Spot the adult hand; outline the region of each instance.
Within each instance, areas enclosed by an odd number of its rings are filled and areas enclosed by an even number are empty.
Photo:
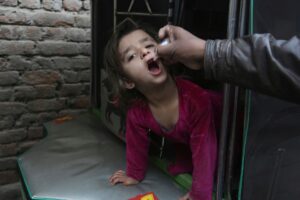
[[[169,38],[170,42],[165,45],[157,45],[157,55],[168,63],[173,62],[179,62],[183,64],[192,69],[201,69],[203,65],[203,61],[205,46],[205,40],[200,39],[184,29],[178,26],[166,25],[160,29],[158,34],[160,39]]]
[[[114,185],[118,183],[124,183],[122,184],[128,186],[131,185],[137,184],[140,182],[138,181],[137,180],[127,176],[125,172],[123,170],[119,170],[116,172],[109,178],[109,182],[113,185]]]

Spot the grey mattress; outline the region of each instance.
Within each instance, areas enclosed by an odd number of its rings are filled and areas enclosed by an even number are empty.
[[[55,199],[90,200],[124,200],[146,192],[154,192],[160,200],[175,200],[184,194],[184,191],[177,186],[170,178],[154,166],[150,166],[145,179],[140,184],[133,186],[124,186],[120,184],[112,187],[107,180],[117,169],[125,169],[125,144],[115,136],[109,133],[109,131],[99,123],[99,119],[90,114],[86,114],[69,121],[59,124],[51,122],[45,124],[48,133],[47,137],[33,147],[18,158],[18,163],[24,183],[31,199]]]

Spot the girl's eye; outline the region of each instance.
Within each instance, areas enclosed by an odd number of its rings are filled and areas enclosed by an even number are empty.
[[[136,54],[133,54],[129,55],[127,60],[130,61],[135,58]]]
[[[150,48],[154,47],[154,44],[148,44],[147,43],[146,48]]]

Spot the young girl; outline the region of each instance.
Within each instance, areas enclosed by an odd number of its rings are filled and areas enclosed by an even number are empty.
[[[186,80],[179,78],[173,78],[163,64],[156,54],[156,47],[158,44],[152,33],[136,24],[131,20],[127,19],[119,25],[106,47],[104,57],[104,61],[109,77],[115,86],[116,99],[127,107],[126,132],[126,159],[127,161],[126,172],[119,170],[112,175],[109,180],[113,184],[122,183],[126,185],[138,184],[145,176],[148,163],[148,153],[150,141],[148,133],[152,132],[176,143],[176,161],[173,165],[169,166],[169,172],[174,175],[180,173],[188,172],[192,173],[193,182],[190,192],[180,199],[185,200],[191,199],[196,200],[212,200],[212,194],[217,151],[216,130],[216,124],[213,109],[212,96],[209,92],[194,84]]]

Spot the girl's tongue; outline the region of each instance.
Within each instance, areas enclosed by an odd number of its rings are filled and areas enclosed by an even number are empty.
[[[156,75],[160,74],[161,70],[157,62],[153,60],[151,60],[147,63],[148,65],[148,69],[151,74]]]

